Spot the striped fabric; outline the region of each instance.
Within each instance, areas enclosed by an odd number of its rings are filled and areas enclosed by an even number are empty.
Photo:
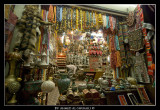
[[[145,39],[145,44],[147,53],[148,67],[148,74],[153,76],[153,71],[151,67],[152,61],[152,56],[149,52],[150,47],[151,49],[149,41],[148,42],[146,37]],[[138,9],[140,15],[141,25],[144,23],[144,19],[142,7],[141,9],[139,4],[138,7],[137,5]],[[147,33],[146,28],[142,28],[143,36],[147,37]]]

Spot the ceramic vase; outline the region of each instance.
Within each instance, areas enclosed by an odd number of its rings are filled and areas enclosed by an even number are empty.
[[[34,94],[40,92],[41,92],[41,88],[42,80],[38,80],[34,81],[33,77],[32,79],[32,75],[31,73],[31,77],[29,81],[25,82],[24,89],[24,90],[30,94]]]
[[[83,83],[81,84],[79,84],[78,89],[79,92],[81,92],[88,87],[87,86],[87,85]]]
[[[73,92],[76,92],[77,91],[77,87],[75,83],[75,78],[72,78],[72,86],[71,87]]]
[[[43,93],[47,93],[52,92],[55,87],[55,83],[52,81],[53,77],[49,77],[49,79],[48,80],[43,82],[41,86],[41,89]]]
[[[101,83],[101,87],[104,89],[106,89],[108,87],[109,83],[107,79],[105,78],[107,77],[103,77],[103,79]]]
[[[57,85],[58,83],[58,87],[60,94],[63,94],[66,90],[67,92],[68,87],[69,88],[71,80],[68,78],[67,79],[68,74],[64,73],[61,73],[60,76],[61,78],[58,80]]]

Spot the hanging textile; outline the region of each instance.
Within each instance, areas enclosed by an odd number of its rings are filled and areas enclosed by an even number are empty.
[[[6,39],[5,37],[6,42],[5,47],[5,52],[9,52],[10,44],[12,40],[13,34],[14,29],[18,19],[18,18],[12,11],[14,10],[11,10],[9,16],[8,21],[4,24],[7,26],[8,24],[8,32],[6,33],[7,35]],[[6,31],[7,31],[7,30],[6,29]]]
[[[134,62],[134,76],[137,80],[137,82],[148,83],[150,83],[150,80],[149,75],[148,75],[146,66],[144,57],[144,53],[139,54],[141,53],[137,54],[137,55],[132,57]]]
[[[127,41],[128,39],[128,26],[126,25],[122,25],[123,38],[124,43],[126,39]]]
[[[121,57],[123,59],[125,59],[125,51],[123,41],[123,36],[122,29],[122,25],[119,25],[118,35],[119,37],[118,36],[119,40],[119,44]]]
[[[117,35],[115,35],[115,42],[116,50],[120,50],[119,44],[119,40]]]
[[[148,59],[147,57],[148,63],[148,74],[153,76],[153,70],[151,68],[152,61],[152,57],[149,53],[150,45],[148,40],[147,42],[147,33],[146,28],[142,27],[143,36],[145,37],[144,41],[145,39],[145,43],[146,49],[148,54],[147,55]],[[144,22],[143,11],[141,7],[140,9],[140,5],[137,5],[137,7],[140,13],[140,19],[141,17],[140,21],[141,19],[141,26],[142,26]],[[148,48],[148,49],[147,50],[147,48]]]
[[[106,17],[107,16],[103,15],[103,27],[106,27],[107,26]]]
[[[8,19],[9,18],[10,10],[11,5],[5,5],[5,18]]]
[[[144,46],[143,41],[142,30],[141,29],[135,30],[133,31],[128,33],[129,38],[128,36],[129,40],[129,42],[130,50],[134,51],[138,51],[142,49],[143,49]]]
[[[106,29],[110,28],[110,25],[109,16],[106,15]]]
[[[113,23],[112,20],[113,22],[112,16],[109,16],[110,28],[113,33]]]
[[[110,42],[110,46],[111,56],[110,60],[111,58],[111,66],[114,70],[116,67],[117,55],[116,54],[115,43],[114,45],[115,41],[114,43],[115,39],[115,36],[113,36],[109,39],[111,39]]]
[[[116,67],[121,67],[121,62],[122,64],[121,59],[120,52],[118,51],[116,51],[116,61],[117,59],[116,63]]]
[[[48,21],[51,22],[52,22],[54,18],[53,11],[53,6],[51,4],[49,7],[48,17]]]
[[[48,18],[47,20],[48,15],[48,11],[46,11],[46,19],[45,17],[46,22],[48,22]]]

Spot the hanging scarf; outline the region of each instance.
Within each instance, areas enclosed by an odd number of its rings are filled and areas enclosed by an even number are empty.
[[[116,51],[116,61],[117,59],[116,63],[116,67],[121,67],[121,62],[122,64],[121,60],[120,53],[119,51]]]
[[[119,44],[121,57],[123,59],[125,59],[125,51],[123,41],[123,36],[122,29],[122,25],[119,25],[118,35],[119,37],[118,36],[119,40]]]
[[[113,21],[112,23],[113,19],[112,21],[112,16],[109,16],[110,28],[113,33]]]
[[[48,15],[48,11],[46,11],[46,19],[45,17],[46,22],[48,22],[48,18],[47,20]]]
[[[116,18],[112,17],[113,29],[113,31],[116,27]]]
[[[118,37],[119,36],[115,35],[115,42],[116,50],[120,50]]]
[[[151,69],[152,60],[152,56],[149,52],[150,47],[149,40],[148,42],[146,36],[147,38],[147,33],[146,28],[143,28],[142,26],[143,35],[144,37],[145,35],[145,40],[144,38],[147,52],[148,68],[148,74],[153,76],[153,69]],[[141,26],[143,25],[144,21],[143,13],[143,9],[139,7],[141,6],[139,5],[137,5],[137,7],[139,11],[140,16],[141,20],[140,18],[141,22]]]
[[[109,16],[106,15],[106,29],[110,28],[110,25]]]
[[[52,22],[54,18],[53,11],[53,6],[51,4],[49,7],[48,17],[48,21],[51,22]]]
[[[106,17],[107,16],[103,15],[103,27],[106,27],[107,26]]]
[[[58,22],[61,22],[62,20],[62,6],[57,6],[56,11],[56,18]]]
[[[116,54],[115,43],[114,45],[115,41],[114,43],[115,39],[115,36],[113,36],[109,39],[111,39],[110,42],[111,56],[111,66],[114,70],[116,67],[117,55]]]

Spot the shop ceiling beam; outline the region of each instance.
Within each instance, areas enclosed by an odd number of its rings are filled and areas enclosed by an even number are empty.
[[[129,14],[127,12],[123,12],[118,10],[115,10],[111,9],[98,6],[94,5],[80,5],[70,4],[68,5],[67,3],[66,5],[75,7],[80,8],[87,10],[89,10],[96,11],[101,13],[106,14],[113,16],[125,17]]]

